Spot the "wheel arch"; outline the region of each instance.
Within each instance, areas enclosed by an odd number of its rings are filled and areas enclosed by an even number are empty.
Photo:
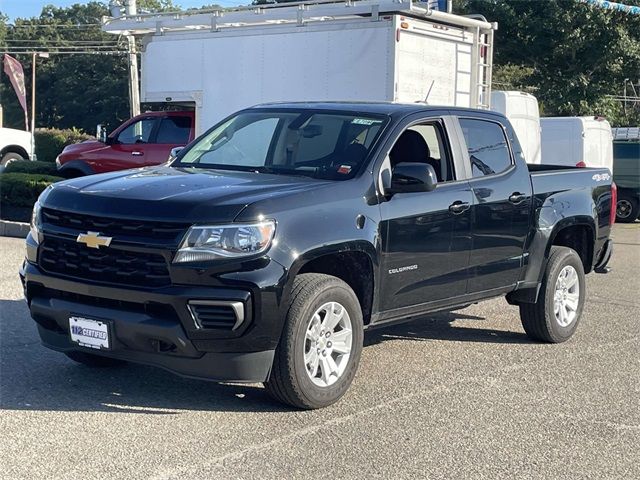
[[[556,222],[551,229],[540,229],[529,253],[529,263],[524,280],[519,283],[518,288],[507,295],[507,300],[510,304],[533,303],[537,301],[544,274],[546,270],[550,255],[552,246],[564,246],[574,249],[581,258],[585,274],[593,270],[596,238],[596,227],[594,218],[586,215],[580,215],[562,219]]]
[[[74,160],[62,164],[58,170],[59,173],[66,178],[74,178],[80,176],[96,174],[92,167],[85,162],[81,160]],[[76,172],[78,172],[82,175],[71,175]]]
[[[341,279],[350,286],[358,298],[361,306],[365,325],[370,322],[374,301],[375,287],[375,265],[377,265],[375,253],[373,247],[365,242],[360,241],[320,248],[308,252],[298,257],[289,270],[288,279],[283,298],[283,306],[288,304],[294,279],[298,275],[306,273],[321,273],[334,276]]]
[[[8,153],[16,153],[23,157],[23,158],[27,160],[31,157],[30,156],[26,150],[22,147],[18,145],[6,145],[0,152],[0,157],[1,157]]]

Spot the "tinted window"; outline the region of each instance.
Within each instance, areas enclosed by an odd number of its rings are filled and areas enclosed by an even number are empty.
[[[460,119],[460,123],[467,146],[471,163],[473,177],[480,177],[500,173],[506,170],[511,164],[511,159],[508,144],[502,128],[496,123],[482,120],[470,119]]]
[[[183,116],[173,116],[173,117],[162,118],[157,134],[156,143],[161,144],[171,144],[181,145],[188,144],[191,127],[191,118]]]
[[[146,118],[137,121],[131,124],[119,133],[117,140],[119,144],[131,144],[148,143],[156,123],[156,118]]]

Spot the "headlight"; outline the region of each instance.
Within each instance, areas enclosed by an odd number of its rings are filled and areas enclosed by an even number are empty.
[[[32,238],[35,242],[39,243],[39,235],[41,228],[41,208],[40,203],[36,200],[32,213],[30,225],[30,230]]]
[[[270,220],[252,224],[233,224],[217,226],[197,226],[191,227],[181,245],[174,259],[174,263],[215,260],[222,258],[233,258],[260,254],[268,249],[272,241],[275,230],[275,221]]]

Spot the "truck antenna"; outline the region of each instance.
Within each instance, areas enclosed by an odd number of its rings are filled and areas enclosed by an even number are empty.
[[[428,99],[432,90],[433,87],[435,83],[435,80],[432,80],[431,84],[426,95],[424,101],[423,99],[423,103],[428,104]]]

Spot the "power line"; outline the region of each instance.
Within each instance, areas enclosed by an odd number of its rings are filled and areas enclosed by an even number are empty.
[[[42,28],[46,27],[59,28],[91,28],[97,26],[101,26],[101,23],[93,23],[89,24],[78,24],[74,25],[58,24],[21,24],[17,25],[13,24],[9,24],[8,27],[9,29],[16,28]]]

